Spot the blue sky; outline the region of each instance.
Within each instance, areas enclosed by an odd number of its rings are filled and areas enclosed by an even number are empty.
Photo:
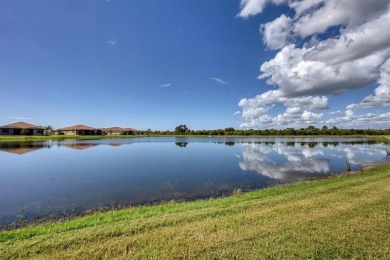
[[[40,125],[51,125],[56,128],[77,124],[85,124],[97,127],[119,126],[158,130],[174,129],[178,124],[186,124],[190,129],[241,128],[267,128],[304,127],[308,125],[368,128],[390,128],[390,70],[389,1],[374,0],[368,8],[358,1],[284,0],[259,0],[227,1],[210,0],[130,1],[54,1],[2,0],[0,6],[0,125],[22,121]],[[371,33],[378,37],[371,43],[357,32]],[[325,19],[328,13],[336,14],[332,20]],[[382,33],[372,32],[372,28],[383,29]],[[376,24],[383,24],[383,28],[377,28]]]

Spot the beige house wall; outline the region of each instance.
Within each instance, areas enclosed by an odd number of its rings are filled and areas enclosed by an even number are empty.
[[[111,135],[120,135],[123,133],[119,132],[111,132],[111,133],[106,131],[105,133],[104,131],[104,134]]]
[[[72,130],[67,130],[65,131],[60,131],[64,134],[62,135],[71,136],[75,136],[76,135],[76,131]]]

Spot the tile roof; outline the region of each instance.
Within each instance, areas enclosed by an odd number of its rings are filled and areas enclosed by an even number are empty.
[[[111,132],[109,131],[116,132],[122,132],[126,131],[126,129],[121,127],[110,127],[108,128],[101,128],[102,131],[104,131]]]
[[[71,126],[58,129],[59,130],[63,131],[67,131],[84,130],[94,130],[98,128],[96,128],[84,125],[73,125],[75,126]]]
[[[125,128],[127,132],[128,131],[139,132],[139,130],[132,128]]]
[[[38,126],[23,122],[19,122],[11,124],[8,125],[0,126],[0,128],[4,128],[17,129],[37,129],[41,130],[45,129],[44,127],[40,126]]]
[[[35,129],[44,130],[45,128],[41,126],[38,126],[23,122],[18,122],[16,123],[10,124],[8,125],[0,126],[0,128],[4,128],[23,129]],[[92,130],[99,129],[85,125],[75,125],[73,126],[64,127],[57,130],[60,130],[65,131],[86,130]],[[139,132],[139,130],[132,128],[127,128],[119,127],[115,126],[115,127],[104,128],[100,128],[102,131],[121,132],[131,131],[135,132]]]
[[[110,128],[101,128],[102,131],[108,132],[112,131],[110,132],[120,132],[131,131],[138,132],[138,130],[131,128],[114,127],[113,127],[108,127]]]

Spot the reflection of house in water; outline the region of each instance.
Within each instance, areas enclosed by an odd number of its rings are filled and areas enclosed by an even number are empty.
[[[86,142],[84,141],[70,141],[58,142],[57,145],[59,147],[65,147],[74,149],[79,150],[83,150],[97,146],[107,146],[118,147],[123,145],[126,144],[119,141],[110,141],[107,143],[105,142],[101,143],[103,142],[93,141],[94,140]]]
[[[73,143],[71,144],[64,144],[63,146],[74,149],[81,150],[87,149],[98,145],[99,144],[85,143]]]
[[[20,155],[39,150],[43,148],[50,148],[50,144],[39,142],[41,143],[27,143],[23,142],[19,143],[9,142],[5,142],[7,143],[0,143],[0,151],[2,151],[6,152]]]
[[[116,147],[123,145],[123,143],[112,143],[107,145],[111,146]]]
[[[36,151],[43,148],[44,147],[35,147],[35,148],[33,147],[29,148],[25,147],[27,148],[14,148],[6,149],[0,148],[1,151],[12,153],[20,155],[27,153]]]

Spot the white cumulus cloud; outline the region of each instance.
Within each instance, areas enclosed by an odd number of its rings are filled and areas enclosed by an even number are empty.
[[[388,59],[381,67],[380,77],[378,81],[379,86],[374,90],[375,95],[370,95],[363,99],[360,103],[356,104],[352,104],[347,106],[347,109],[369,108],[372,107],[389,107],[390,105],[390,59]]]
[[[278,5],[279,5],[288,1],[286,0],[241,0],[240,3],[241,10],[237,16],[244,18],[248,18],[249,17],[261,13],[268,3],[272,3]]]
[[[315,34],[325,32],[329,27],[340,25],[345,25],[351,27],[358,25],[373,18],[378,16],[378,14],[385,13],[388,7],[389,2],[386,0],[371,0],[367,1],[357,0],[325,0],[321,1],[292,1],[291,5],[294,9],[299,10],[297,14],[302,14],[302,6],[303,2],[309,3],[309,8],[309,12],[304,12],[303,15],[297,19],[294,25],[294,31],[301,36],[304,37]],[[317,6],[322,3],[322,7],[312,10],[311,8]]]
[[[269,49],[279,49],[285,46],[288,42],[288,37],[291,31],[291,18],[287,17],[286,15],[282,14],[280,17],[271,22],[267,23],[262,26],[263,32],[263,40],[266,44]]]
[[[241,10],[238,16],[243,17],[243,18],[252,16],[262,12],[264,8],[268,1],[266,0],[241,0],[240,4],[241,8]]]
[[[241,10],[238,16],[246,18],[261,13],[268,4],[287,4],[292,11],[287,14],[283,14],[274,20],[261,25],[261,31],[265,46],[269,49],[279,50],[273,58],[261,64],[259,79],[265,79],[267,84],[275,86],[275,90],[264,92],[252,98],[241,99],[239,105],[243,110],[243,118],[245,122],[240,127],[254,127],[261,128],[278,125],[295,125],[299,123],[336,123],[347,122],[358,127],[371,118],[375,118],[379,120],[386,118],[386,114],[354,114],[352,110],[358,108],[381,107],[390,106],[390,89],[389,85],[390,71],[390,32],[388,28],[390,24],[390,0],[373,0],[369,1],[349,0],[292,0],[286,1],[262,0],[241,0]],[[369,86],[374,83],[379,84],[373,93],[357,104],[348,105],[345,116],[324,121],[323,117],[324,113],[319,113],[314,110],[329,109],[328,96],[340,94]],[[286,107],[286,111],[275,116],[270,114],[266,106],[280,102]],[[329,116],[336,116],[341,113],[325,113]],[[377,125],[384,125],[378,121]]]
[[[339,117],[327,120],[325,123],[331,125],[341,125],[347,128],[358,128],[362,126],[366,128],[388,128],[390,120],[390,112],[386,113],[367,113],[360,115],[356,115],[350,112],[346,112],[346,115],[343,117]],[[346,111],[351,111],[350,109]]]

